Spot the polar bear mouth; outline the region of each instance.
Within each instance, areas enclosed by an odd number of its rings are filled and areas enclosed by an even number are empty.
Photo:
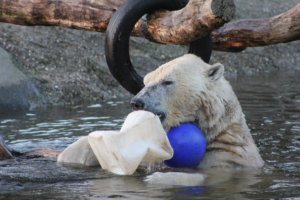
[[[166,118],[166,114],[162,112],[153,113],[155,114],[155,115],[159,117],[160,120],[162,125],[164,124]]]

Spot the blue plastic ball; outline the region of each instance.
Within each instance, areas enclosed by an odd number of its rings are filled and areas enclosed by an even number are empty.
[[[199,128],[193,124],[189,123],[184,123],[177,127],[171,128],[167,133],[167,135],[174,152],[173,157],[169,160],[163,161],[165,165],[175,168],[181,168],[185,167],[189,168],[197,166],[200,162],[204,156],[206,148],[206,143],[205,138],[203,134]]]

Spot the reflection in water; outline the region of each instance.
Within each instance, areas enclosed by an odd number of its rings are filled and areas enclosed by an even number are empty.
[[[59,150],[62,150],[82,136],[86,135],[91,132],[97,130],[108,130],[119,129],[128,113],[131,112],[131,108],[128,103],[118,101],[116,104],[104,103],[104,105],[97,104],[89,105],[83,105],[63,108],[59,107],[48,108],[34,111],[30,111],[30,113],[10,113],[10,116],[4,115],[0,115],[0,134],[2,134],[5,139],[9,141],[11,147],[22,151],[26,151],[39,148],[47,148]]]
[[[0,161],[0,199],[19,199],[23,198],[42,199],[83,199],[118,198],[148,199],[155,198],[169,199],[230,198],[238,199],[300,197],[300,173],[300,92],[299,71],[283,72],[274,72],[254,77],[238,77],[230,80],[243,108],[249,127],[262,156],[270,165],[262,169],[226,171],[212,170],[208,171],[188,170],[177,169],[186,173],[199,173],[208,175],[206,180],[200,186],[179,186],[151,184],[142,181],[148,174],[147,169],[168,172],[174,170],[166,168],[155,168],[152,164],[132,176],[117,176],[97,168],[83,168],[79,166],[67,166],[59,165],[55,160],[30,157],[22,157],[10,160]],[[0,114],[0,133],[11,147],[19,151],[29,151],[34,149],[43,148],[62,150],[82,136],[96,130],[119,130],[125,118],[131,110],[128,99],[119,99],[99,103],[66,107],[52,107],[24,112],[16,112]]]

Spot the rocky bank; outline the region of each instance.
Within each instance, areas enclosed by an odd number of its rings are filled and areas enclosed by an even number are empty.
[[[111,75],[106,64],[104,50],[104,33],[99,33],[67,29],[59,27],[29,27],[0,23],[0,112],[13,109],[31,109],[37,106],[64,104],[71,104],[84,101],[99,101],[115,97],[132,96],[119,85]],[[258,73],[266,73],[271,70],[283,70],[289,68],[300,68],[300,41],[290,43],[274,45],[265,47],[248,48],[241,53],[213,52],[211,63],[222,62],[226,68],[226,76],[247,75],[254,75]],[[155,44],[141,38],[132,37],[130,47],[131,60],[138,72],[143,75],[148,72],[153,70],[162,64],[187,52],[187,47]],[[290,9],[298,4],[300,0],[258,0],[248,1],[236,0],[236,12],[235,19],[265,18],[274,16]]]

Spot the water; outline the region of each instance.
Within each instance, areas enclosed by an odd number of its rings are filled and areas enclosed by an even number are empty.
[[[108,198],[153,199],[216,199],[225,197],[229,199],[263,199],[300,197],[300,71],[280,71],[248,77],[243,76],[229,79],[242,105],[251,132],[263,158],[270,165],[261,169],[249,170],[236,170],[227,172],[215,170],[207,172],[196,170],[183,170],[188,173],[206,173],[211,178],[205,184],[197,186],[181,186],[148,184],[142,181],[149,174],[142,170],[130,176],[122,176],[114,175],[96,167],[63,166],[50,159],[29,157],[22,157],[10,160],[0,161],[0,199],[104,199]],[[0,132],[10,147],[23,152],[41,148],[62,150],[82,136],[96,130],[111,130],[120,129],[125,117],[131,110],[128,99],[118,99],[112,101],[66,107],[53,107],[25,112],[16,112],[0,114]],[[153,170],[156,166],[148,166],[148,170]],[[170,170],[161,168],[155,170],[166,171]]]

